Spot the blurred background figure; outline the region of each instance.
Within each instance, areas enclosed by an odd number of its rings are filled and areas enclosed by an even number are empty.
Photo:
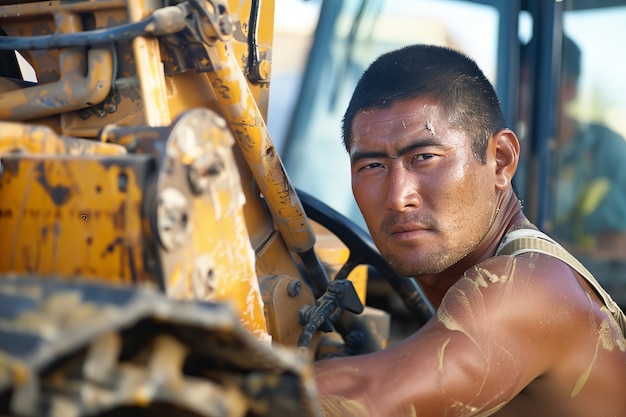
[[[272,88],[268,124],[290,177],[296,187],[317,197],[365,229],[365,225],[352,197],[347,154],[338,140],[343,112],[363,69],[380,54],[410,43],[422,43],[453,47],[474,58],[495,87],[509,125],[514,127],[523,147],[514,183],[529,218],[544,231],[556,237],[582,260],[622,306],[626,308],[626,249],[624,245],[626,222],[624,174],[626,163],[623,139],[626,135],[626,49],[622,46],[626,35],[626,0],[567,0],[561,1],[527,0],[516,2],[484,0],[279,0],[300,7],[296,9],[276,8],[285,12],[283,20],[277,12],[275,48],[272,60]],[[389,305],[384,287],[370,286],[372,297],[380,297]],[[578,45],[571,48],[570,38]]]
[[[579,251],[586,252],[600,250],[599,256],[610,258],[621,258],[626,252],[626,169],[626,141],[619,135],[603,125],[595,123],[582,123],[568,113],[568,104],[576,98],[580,68],[581,50],[569,37],[563,37],[563,60],[561,86],[559,97],[561,109],[557,133],[557,148],[555,166],[556,191],[554,233],[563,241],[578,248]]]
[[[564,35],[562,42],[562,58],[560,88],[558,95],[559,112],[556,135],[556,150],[554,154],[553,179],[554,213],[551,234],[565,246],[574,252],[607,288],[623,307],[626,303],[626,142],[624,138],[604,125],[594,122],[582,122],[572,115],[571,108],[577,97],[581,70],[581,49],[572,39]]]

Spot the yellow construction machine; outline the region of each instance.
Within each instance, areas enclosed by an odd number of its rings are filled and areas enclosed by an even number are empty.
[[[420,324],[433,314],[414,281],[394,274],[382,260],[365,232],[346,218],[292,185],[265,126],[271,77],[274,3],[267,0],[56,0],[16,2],[0,1],[0,416],[44,417],[99,416],[318,416],[310,363],[323,357],[363,353],[383,348],[389,340],[389,314],[366,305],[368,273],[375,268],[385,278]]]

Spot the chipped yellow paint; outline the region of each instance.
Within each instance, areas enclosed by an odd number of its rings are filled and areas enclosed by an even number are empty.
[[[12,363],[10,369],[13,383],[14,383],[18,386],[25,385],[31,380],[31,376],[28,369],[24,364],[18,363]]]
[[[27,385],[31,380],[31,374],[28,367],[24,364],[18,361],[11,356],[3,352],[0,352],[0,380],[4,385],[9,381],[17,387]]]
[[[165,149],[166,155],[178,165],[171,172],[183,173],[201,157],[211,156],[220,167],[214,174],[206,176],[202,193],[185,197],[181,191],[181,196],[190,206],[187,212],[188,224],[181,234],[182,247],[161,251],[164,273],[167,278],[166,292],[169,297],[180,299],[197,299],[207,301],[219,301],[231,304],[240,316],[243,325],[261,340],[270,341],[263,309],[263,303],[255,267],[255,254],[251,244],[244,213],[245,198],[232,148],[234,141],[224,122],[208,110],[195,110],[184,115],[173,128]],[[179,187],[176,175],[162,172],[158,180],[160,192],[169,187]]]
[[[151,403],[151,399],[153,395],[150,391],[150,388],[146,385],[140,385],[136,390],[132,396],[133,404],[134,405],[145,408],[149,407]]]
[[[263,339],[267,331],[264,318],[262,299],[254,266],[255,260],[255,255],[250,243],[241,205],[233,211],[224,213],[225,217],[216,222],[219,239],[219,242],[215,242],[212,258],[216,260],[215,273],[217,280],[215,299],[217,300],[233,302],[241,316],[242,323],[250,332]]]
[[[181,299],[188,299],[192,298],[189,280],[190,272],[190,267],[187,263],[181,262],[175,265],[167,274],[165,278],[166,282],[166,294],[172,298]]]
[[[230,48],[223,45],[217,45],[207,50],[215,70],[207,73],[215,89],[217,99],[224,110],[224,116],[231,127],[236,126],[235,138],[271,211],[278,214],[276,225],[289,249],[296,253],[303,253],[313,249],[315,242],[315,236],[311,225],[305,214],[304,209],[291,183],[285,174],[284,168],[273,144],[266,125],[262,117],[254,97],[250,91],[242,72],[237,70],[238,63]]]
[[[80,159],[58,156],[53,159],[37,155],[5,160],[5,171],[0,181],[0,228],[4,235],[0,242],[0,272],[51,274],[62,276],[73,276],[100,277],[110,281],[132,283],[134,270],[143,271],[143,257],[141,212],[142,192],[134,170],[123,166],[106,164],[107,159],[91,158]],[[125,178],[126,190],[119,190],[120,177]],[[147,278],[142,275],[139,280]]]
[[[61,154],[72,155],[121,155],[126,154],[126,149],[122,146],[116,144],[104,143],[85,139],[69,138],[59,136],[50,128],[46,126],[34,125],[30,125],[12,122],[0,122],[0,155],[10,152],[23,152],[35,154],[42,154],[57,155]]]
[[[171,122],[171,115],[168,106],[162,104],[167,103],[165,79],[161,60],[159,40],[155,37],[136,36],[132,42],[136,65],[141,87],[144,106],[145,118],[149,126],[168,126]],[[152,12],[152,9],[147,2],[129,2],[128,6],[130,21],[135,22],[140,21]]]

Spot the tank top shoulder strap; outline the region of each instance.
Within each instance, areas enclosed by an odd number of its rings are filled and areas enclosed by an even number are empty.
[[[626,317],[621,309],[586,267],[559,244],[544,233],[538,230],[525,228],[510,232],[504,237],[497,250],[495,255],[507,255],[514,256],[529,252],[535,252],[544,254],[558,259],[566,263],[580,274],[592,287],[602,299],[606,307],[616,321],[622,331],[622,335],[626,335]]]

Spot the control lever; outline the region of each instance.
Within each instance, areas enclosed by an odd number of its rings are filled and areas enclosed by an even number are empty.
[[[310,306],[306,305],[299,310],[299,321],[304,326],[297,344],[300,349],[305,349],[309,347],[314,334],[318,329],[327,332],[333,331],[333,327],[332,323],[346,310],[359,315],[365,309],[362,304],[351,281],[344,279],[330,281],[325,293],[318,300],[316,306]]]

